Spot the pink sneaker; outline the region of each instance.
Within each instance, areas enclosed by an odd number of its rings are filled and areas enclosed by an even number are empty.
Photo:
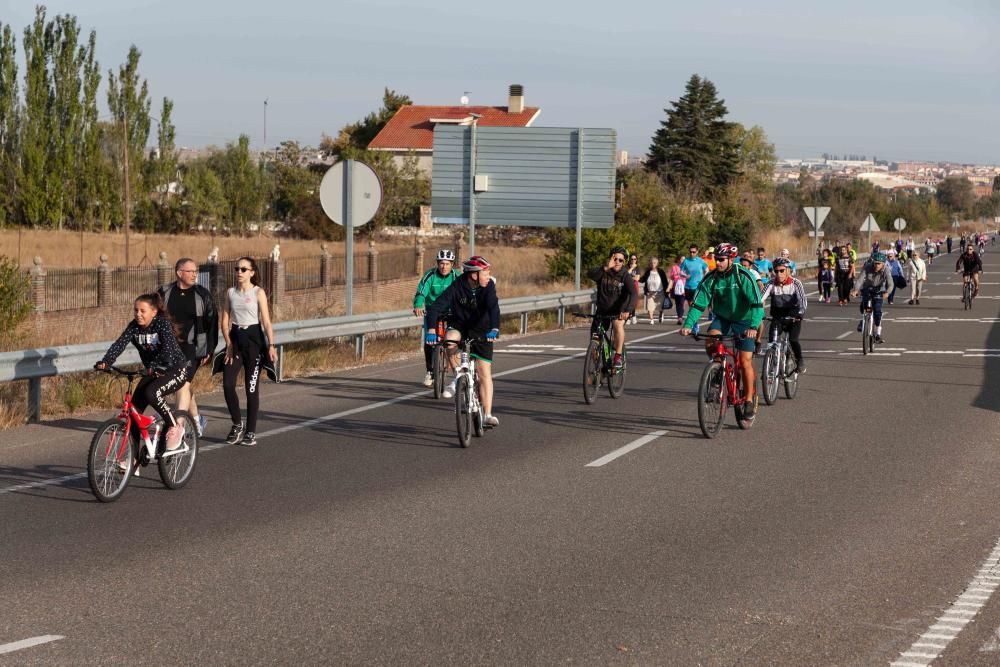
[[[172,451],[178,448],[182,440],[185,433],[184,428],[178,424],[168,429],[166,433],[166,449]]]

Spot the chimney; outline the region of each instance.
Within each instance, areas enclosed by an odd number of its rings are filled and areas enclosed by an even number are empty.
[[[519,84],[511,84],[509,90],[508,113],[520,113],[524,111],[524,101],[523,86]]]

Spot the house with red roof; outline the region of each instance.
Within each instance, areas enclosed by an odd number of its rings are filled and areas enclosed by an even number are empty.
[[[515,84],[510,86],[507,107],[493,106],[472,106],[468,105],[444,106],[409,105],[401,107],[368,145],[368,149],[391,152],[398,167],[405,158],[412,154],[417,156],[418,168],[425,173],[431,173],[434,126],[440,124],[471,125],[475,114],[479,115],[478,127],[530,127],[540,113],[540,108],[524,106],[523,86]]]

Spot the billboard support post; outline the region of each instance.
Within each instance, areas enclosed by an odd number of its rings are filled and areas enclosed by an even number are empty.
[[[575,231],[576,235],[575,244],[575,289],[580,291],[581,287],[582,237],[583,178],[583,128],[577,129],[576,164],[576,183],[577,191],[575,217]]]

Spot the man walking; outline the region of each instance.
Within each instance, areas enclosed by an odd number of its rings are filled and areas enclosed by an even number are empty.
[[[197,283],[198,264],[192,258],[180,258],[175,265],[176,281],[159,289],[171,318],[180,328],[180,347],[187,360],[186,382],[177,392],[177,409],[189,412],[196,426],[199,437],[203,434],[207,419],[199,413],[193,394],[192,383],[198,368],[210,360],[215,351],[219,335],[217,311],[211,291]]]

